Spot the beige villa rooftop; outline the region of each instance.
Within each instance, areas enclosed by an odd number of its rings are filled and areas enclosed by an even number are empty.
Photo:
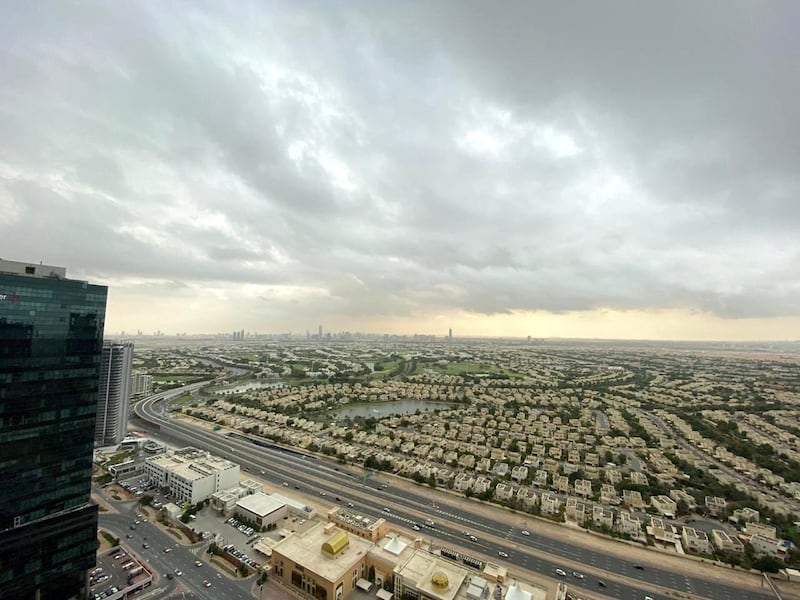
[[[274,551],[297,563],[304,565],[306,569],[329,581],[335,581],[347,574],[353,563],[366,556],[374,544],[357,536],[349,534],[331,524],[322,522],[304,531],[300,531],[286,538],[274,546]],[[323,543],[332,543],[341,538],[340,534],[347,536],[348,544],[333,556],[323,550]]]

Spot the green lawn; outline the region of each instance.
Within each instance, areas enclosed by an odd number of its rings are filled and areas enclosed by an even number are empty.
[[[374,363],[375,371],[381,371],[386,372],[386,371],[390,372],[398,368],[402,361],[403,360],[397,359],[398,360],[393,360],[377,361]]]
[[[196,399],[190,394],[184,394],[170,400],[170,404],[186,404],[194,401]]]
[[[506,370],[496,366],[466,361],[461,362],[449,363],[445,365],[440,365],[433,363],[418,362],[414,374],[419,374],[431,371],[451,375],[473,375],[481,373],[486,373],[496,375],[504,375],[510,378],[517,378],[522,376],[512,371]]]

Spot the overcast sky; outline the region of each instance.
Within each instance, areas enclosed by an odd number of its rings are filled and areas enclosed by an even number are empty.
[[[731,2],[301,2],[5,2],[0,12],[0,257],[67,266],[68,275],[110,286],[107,331],[215,332],[239,329],[263,332],[325,330],[454,334],[703,339],[799,339],[800,328],[800,2]]]

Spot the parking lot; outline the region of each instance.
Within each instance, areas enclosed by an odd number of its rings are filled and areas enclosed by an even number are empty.
[[[262,564],[265,560],[265,556],[253,549],[253,545],[262,538],[270,538],[278,542],[282,537],[279,532],[283,529],[294,531],[303,525],[305,519],[295,516],[288,516],[278,522],[278,529],[268,532],[263,532],[247,529],[245,525],[237,522],[229,516],[220,516],[211,506],[206,506],[195,514],[193,519],[187,525],[203,535],[208,541],[215,541],[219,547],[223,548],[232,545],[232,555],[240,554],[258,564]],[[122,483],[123,487],[133,493],[142,492],[153,497],[152,508],[159,509],[168,503],[173,502],[171,498],[148,486],[144,478],[140,477]]]
[[[118,547],[109,552],[98,555],[97,566],[90,571],[90,599],[99,600],[118,597],[122,591],[131,586],[151,581],[151,575],[141,564],[138,560],[133,557],[125,550]]]

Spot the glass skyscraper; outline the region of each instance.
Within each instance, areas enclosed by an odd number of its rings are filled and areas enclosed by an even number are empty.
[[[0,260],[0,475],[0,598],[39,598],[43,600],[82,597],[86,593],[87,570],[94,565],[97,545],[97,506],[89,503],[98,383],[107,294],[107,287],[67,279],[64,268]]]

